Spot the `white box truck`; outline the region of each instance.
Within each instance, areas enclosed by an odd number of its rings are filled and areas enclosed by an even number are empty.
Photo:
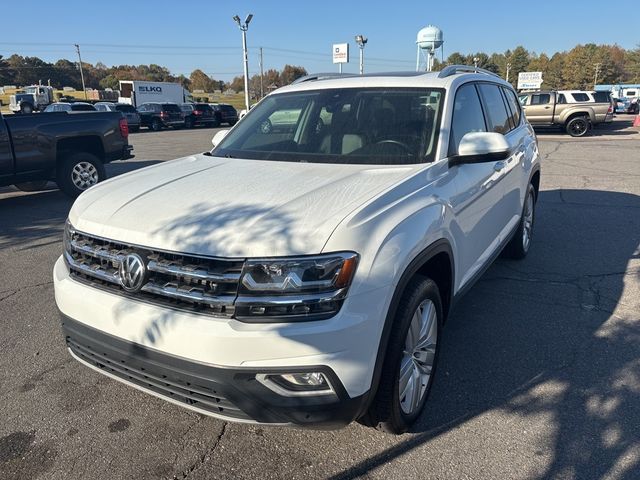
[[[179,104],[192,101],[191,95],[181,84],[168,82],[134,81],[119,81],[120,91],[120,95],[118,99],[119,103],[125,103],[130,104],[136,107],[147,102],[169,102]]]

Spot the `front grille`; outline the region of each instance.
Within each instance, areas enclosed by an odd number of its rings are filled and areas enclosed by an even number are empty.
[[[66,234],[64,257],[73,278],[118,294],[148,302],[195,312],[230,318],[234,312],[233,304],[236,297],[243,260],[209,258],[171,253],[129,245],[88,235],[75,231],[70,231]],[[122,261],[129,253],[135,253],[144,258],[148,275],[144,284],[140,290],[134,293],[127,292],[120,283],[119,269]]]
[[[102,345],[82,336],[67,334],[66,339],[67,347],[79,358],[87,363],[124,380],[144,388],[162,396],[208,412],[238,419],[251,420],[248,416],[220,393],[219,387],[215,381],[202,375],[192,375],[183,371],[169,367],[158,362],[136,357],[109,346]]]

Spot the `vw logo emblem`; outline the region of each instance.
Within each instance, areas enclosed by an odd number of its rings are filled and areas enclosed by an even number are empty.
[[[133,253],[129,253],[122,261],[119,269],[120,283],[125,290],[129,292],[135,292],[139,291],[145,282],[146,272],[145,262],[140,255]]]

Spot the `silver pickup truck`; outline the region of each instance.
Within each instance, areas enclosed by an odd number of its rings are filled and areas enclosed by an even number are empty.
[[[541,91],[532,92],[519,94],[519,99],[528,120],[533,127],[560,127],[573,137],[581,137],[587,135],[590,131],[592,126],[602,123],[611,121],[613,117],[613,108],[610,100],[604,101],[598,97],[592,96],[585,92],[585,96],[590,100],[584,101],[576,101],[572,98],[568,98],[571,92]]]

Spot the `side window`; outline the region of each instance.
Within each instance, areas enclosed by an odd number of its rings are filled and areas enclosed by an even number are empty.
[[[454,103],[453,116],[449,141],[449,155],[454,155],[458,153],[458,149],[461,139],[466,133],[473,132],[483,132],[487,131],[481,104],[474,84],[469,83],[462,86],[457,90]]]
[[[564,94],[559,94],[558,97],[557,103],[560,104],[565,104],[567,103],[566,98]]]
[[[571,93],[572,96],[576,102],[585,102],[589,101],[589,96],[585,93]]]
[[[510,115],[507,111],[502,95],[500,91],[500,87],[494,84],[482,83],[478,85],[483,101],[485,108],[485,113],[487,117],[487,122],[489,127],[489,131],[505,134],[511,130],[511,125],[509,119]]]
[[[525,94],[526,95],[519,95],[518,97],[519,103],[523,106],[525,106],[529,104],[529,96]]]
[[[146,107],[147,109],[146,105],[142,105],[138,107],[138,112],[146,112]]]
[[[533,105],[541,105],[550,103],[550,94],[544,93],[546,94],[534,94],[531,96],[531,100],[530,104]]]
[[[503,92],[511,111],[513,125],[516,127],[520,124],[521,112],[520,104],[517,99],[514,91],[508,88],[503,88]]]

